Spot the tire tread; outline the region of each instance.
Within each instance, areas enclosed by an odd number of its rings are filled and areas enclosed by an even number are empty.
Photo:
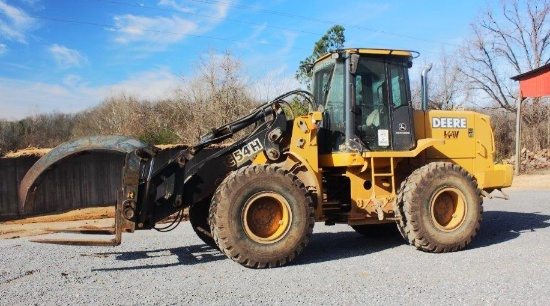
[[[399,219],[398,224],[399,231],[405,240],[410,244],[421,250],[429,252],[440,253],[457,251],[466,247],[477,234],[481,222],[483,211],[481,191],[477,186],[477,182],[473,176],[463,168],[458,165],[447,162],[433,162],[415,170],[402,182],[398,192],[395,210],[396,215]],[[464,240],[448,245],[439,244],[426,233],[421,223],[415,219],[415,215],[420,208],[418,203],[414,203],[425,191],[428,183],[435,179],[439,173],[449,172],[454,171],[464,177],[473,189],[478,200],[479,210],[479,218],[471,234]]]

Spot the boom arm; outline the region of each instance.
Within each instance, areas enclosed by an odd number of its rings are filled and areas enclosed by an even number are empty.
[[[68,158],[86,152],[110,152],[118,154],[126,154],[125,165],[122,174],[122,186],[117,193],[115,239],[107,241],[58,240],[46,242],[53,243],[103,245],[109,244],[116,245],[120,243],[121,232],[152,228],[160,220],[193,204],[211,197],[220,181],[230,172],[249,163],[260,150],[238,160],[234,157],[235,153],[251,146],[255,148],[282,150],[277,140],[268,138],[269,132],[275,129],[286,130],[287,120],[281,106],[285,98],[294,95],[303,96],[310,104],[315,103],[309,92],[297,90],[289,92],[252,110],[249,114],[230,123],[214,129],[201,137],[199,143],[179,152],[157,170],[153,170],[157,149],[137,140],[121,136],[99,136],[80,139],[65,143],[55,148],[36,162],[23,179],[19,191],[20,200],[19,207],[21,215],[32,212],[36,191],[45,173]],[[230,145],[213,153],[202,149],[212,144],[219,143],[234,136],[238,132],[251,125],[256,125],[254,131]]]

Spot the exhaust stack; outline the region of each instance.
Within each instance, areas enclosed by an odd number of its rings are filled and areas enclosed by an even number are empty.
[[[426,65],[424,69],[422,70],[421,74],[422,100],[422,110],[425,111],[428,109],[428,76],[427,78],[428,72],[432,69],[432,65],[431,63],[427,65]]]

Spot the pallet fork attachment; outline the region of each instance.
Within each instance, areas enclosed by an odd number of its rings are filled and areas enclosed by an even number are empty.
[[[42,239],[30,240],[33,242],[51,244],[69,245],[92,246],[117,246],[121,244],[123,231],[128,232],[134,232],[135,228],[135,223],[125,218],[124,213],[125,207],[124,203],[128,203],[128,199],[125,199],[121,188],[117,195],[117,200],[115,212],[115,219],[114,228],[108,229],[95,229],[91,230],[87,229],[81,230],[63,230],[55,231],[55,233],[83,234],[88,235],[107,235],[115,237],[104,239],[98,239],[76,238],[69,239],[63,238]],[[127,207],[125,209],[131,209],[133,208]]]

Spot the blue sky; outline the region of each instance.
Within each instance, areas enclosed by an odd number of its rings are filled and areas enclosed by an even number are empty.
[[[259,80],[263,84],[277,82],[285,85],[270,88],[298,87],[293,77],[299,62],[310,54],[314,43],[334,24],[342,24],[346,29],[346,47],[383,47],[415,50],[421,53],[416,65],[436,60],[443,49],[452,50],[468,36],[470,23],[484,5],[483,1],[472,0],[454,1],[421,0],[413,1],[373,1],[361,0],[339,1],[312,1],[278,0],[267,1],[205,0],[24,0],[16,1],[0,0],[0,119],[14,120],[38,113],[59,112],[72,113],[97,105],[106,97],[121,92],[149,99],[169,97],[183,78],[191,76],[194,64],[202,53],[210,51],[222,53],[228,50],[246,65],[245,69],[251,80]]]

